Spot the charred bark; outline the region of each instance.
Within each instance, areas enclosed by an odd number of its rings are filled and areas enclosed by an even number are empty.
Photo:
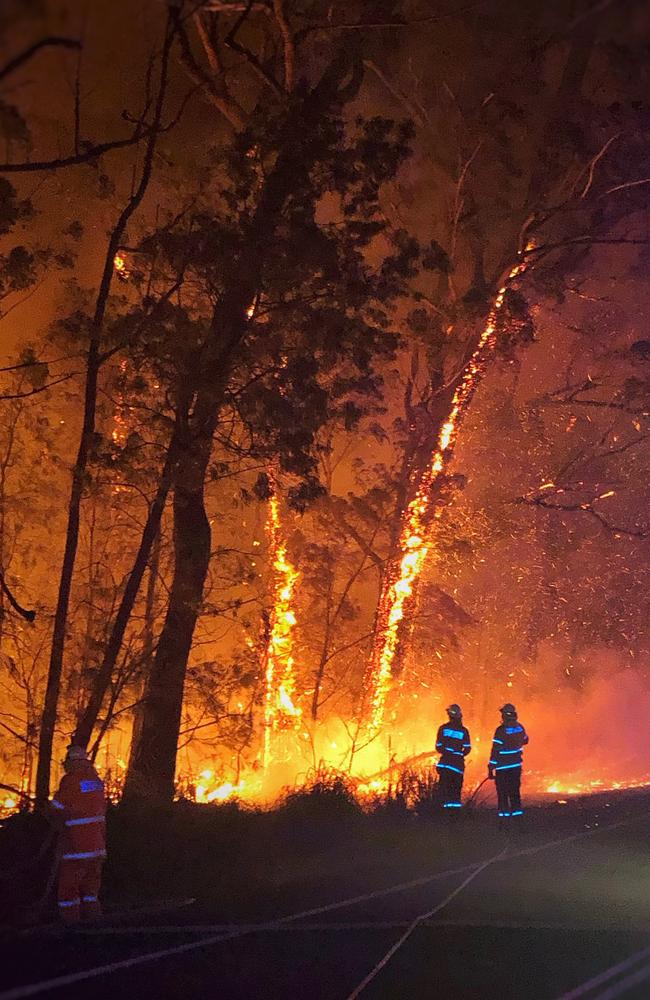
[[[180,725],[186,667],[203,596],[204,583],[208,572],[211,547],[211,531],[205,508],[204,483],[212,445],[212,427],[205,429],[200,439],[189,443],[178,465],[174,499],[174,574],[167,613],[146,687],[139,730],[132,752],[124,793],[125,801],[144,797],[168,802],[173,796],[178,736]]]

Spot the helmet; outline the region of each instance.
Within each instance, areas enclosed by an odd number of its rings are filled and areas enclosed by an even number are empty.
[[[454,703],[448,706],[446,710],[450,718],[462,718],[462,711],[459,705]]]
[[[517,713],[516,709],[514,705],[510,703],[507,703],[502,706],[500,710],[501,714],[507,717],[513,718],[517,718]]]
[[[83,747],[72,744],[70,744],[67,749],[66,756],[66,762],[85,761],[88,759],[86,751]]]

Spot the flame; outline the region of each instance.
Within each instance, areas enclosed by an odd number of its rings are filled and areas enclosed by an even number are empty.
[[[511,269],[492,306],[477,346],[467,364],[452,399],[450,412],[440,429],[436,448],[428,468],[422,476],[416,494],[407,507],[399,543],[399,550],[402,554],[396,570],[388,573],[379,602],[376,625],[376,638],[367,674],[365,687],[370,711],[369,729],[376,733],[382,726],[394,662],[400,639],[400,625],[404,617],[406,604],[414,594],[414,589],[431,546],[430,535],[430,520],[441,516],[433,498],[435,484],[451,458],[461,421],[484,372],[488,355],[495,348],[497,319],[510,284],[524,269],[524,263],[519,263]]]
[[[118,400],[113,420],[114,424],[111,436],[114,443],[118,445],[124,445],[128,436],[129,428],[127,418],[128,408],[126,405],[123,392],[118,388]],[[123,380],[127,372],[127,363],[126,359],[121,359],[119,366],[119,379]]]
[[[285,689],[284,685],[281,684],[278,691],[278,706],[288,715],[296,717],[301,715],[303,711],[295,706],[291,698]]]
[[[582,781],[573,779],[569,782],[563,782],[557,779],[545,785],[543,789],[547,794],[571,796],[586,795],[599,792],[618,791],[625,789],[641,789],[650,787],[650,778],[646,777],[640,780],[626,780],[608,781],[599,779]]]
[[[126,260],[122,254],[118,251],[115,255],[113,260],[114,268],[119,279],[125,281],[130,277],[130,273]]]
[[[297,620],[291,604],[299,574],[287,558],[286,544],[282,540],[278,497],[274,490],[269,500],[269,512],[266,526],[274,574],[273,607],[269,624],[269,637],[266,649],[263,761],[266,767],[272,759],[272,735],[280,729],[294,728],[302,713],[294,704],[295,682],[294,662],[292,654],[293,638],[292,633]]]

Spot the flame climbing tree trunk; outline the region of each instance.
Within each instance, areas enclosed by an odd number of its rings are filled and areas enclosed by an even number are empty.
[[[81,506],[95,431],[99,373],[103,362],[101,351],[102,335],[114,269],[114,260],[128,223],[141,204],[147,190],[152,175],[154,155],[161,127],[167,87],[169,57],[174,38],[173,17],[167,19],[161,57],[161,66],[153,119],[149,132],[140,178],[137,186],[119,216],[110,236],[89,333],[82,427],[78,450],[73,468],[64,551],[53,628],[51,651],[40,730],[36,779],[36,802],[42,804],[48,800],[52,753],[63,667],[67,622],[79,536]]]
[[[528,240],[554,213],[546,207],[545,197],[559,189],[573,163],[561,154],[562,131],[559,126],[579,97],[589,65],[596,35],[597,13],[577,30],[573,29],[563,55],[562,68],[556,86],[549,85],[530,131],[529,175],[521,204],[513,207],[512,219],[507,219],[501,236],[503,271],[493,284],[492,302],[467,341],[473,353],[454,381],[438,394],[430,435],[431,447],[424,463],[416,449],[406,450],[399,483],[408,483],[395,510],[390,549],[381,583],[375,621],[375,636],[363,687],[361,712],[372,734],[378,732],[383,722],[391,679],[400,666],[403,643],[416,602],[422,571],[433,542],[434,523],[441,511],[440,498],[446,470],[451,462],[460,426],[499,342],[498,327],[508,310],[511,291],[518,297],[517,286],[522,274],[529,266],[527,252],[533,249]],[[464,204],[463,187],[482,143],[478,144],[460,173],[456,191],[450,246],[455,246]],[[480,237],[475,220],[470,223],[469,242],[477,245],[473,288],[485,292],[484,262],[489,236]],[[559,144],[560,150],[555,160],[551,155]],[[447,290],[455,299],[455,291],[450,285]],[[549,48],[558,40],[554,38],[546,44]],[[538,59],[546,47],[539,49]]]

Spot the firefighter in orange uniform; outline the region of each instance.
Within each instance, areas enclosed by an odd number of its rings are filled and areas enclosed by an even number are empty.
[[[103,863],[106,856],[105,837],[105,823],[106,803],[103,783],[83,748],[70,744],[64,763],[65,772],[51,806],[62,827],[62,848],[58,884],[58,906],[61,919],[67,924],[74,924],[82,920],[96,919],[102,915],[98,897]]]

